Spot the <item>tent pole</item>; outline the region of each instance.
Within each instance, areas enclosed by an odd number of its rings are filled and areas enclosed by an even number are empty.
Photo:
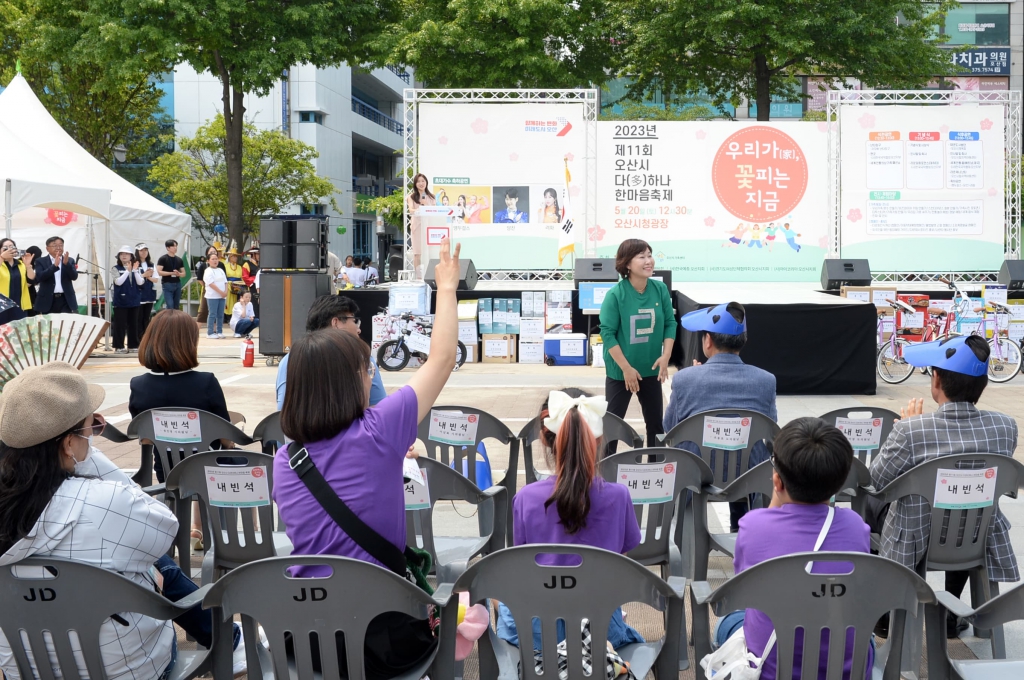
[[[109,352],[111,347],[110,344],[112,335],[111,324],[111,311],[110,307],[111,301],[109,294],[104,296],[104,317],[108,324],[105,336],[105,351]],[[109,264],[110,244],[110,219],[108,218],[105,222],[106,227],[105,232],[106,253],[108,257]],[[105,290],[109,292],[110,288],[105,286]]]
[[[12,217],[11,212],[12,196],[11,181],[8,179],[5,184],[5,205],[4,210],[6,233],[7,238],[12,238]]]

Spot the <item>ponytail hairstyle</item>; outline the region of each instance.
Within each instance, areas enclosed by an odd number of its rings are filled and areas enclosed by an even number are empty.
[[[591,505],[590,488],[596,476],[596,456],[599,442],[575,406],[568,412],[557,434],[544,427],[543,420],[548,414],[548,405],[546,400],[541,411],[540,437],[547,448],[553,451],[556,475],[555,488],[551,496],[545,503],[545,510],[554,502],[562,525],[570,536],[584,529]],[[561,390],[573,398],[590,395],[575,388]]]

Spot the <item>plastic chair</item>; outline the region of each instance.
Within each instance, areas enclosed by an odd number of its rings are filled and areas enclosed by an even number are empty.
[[[255,428],[252,437],[253,441],[261,443],[261,449],[263,453],[270,455],[274,455],[278,449],[284,446],[286,439],[281,427],[280,418],[281,416],[280,411],[275,411],[267,416],[258,423]]]
[[[452,583],[465,571],[470,560],[483,552],[493,552],[505,547],[507,507],[507,488],[497,485],[482,491],[464,476],[439,462],[421,457],[417,459],[418,466],[425,472],[431,509],[407,510],[407,545],[423,548],[433,557],[438,583]],[[439,536],[434,533],[431,513],[437,501],[463,501],[476,505],[481,509],[488,505],[493,508],[482,523],[481,536]],[[416,522],[410,521],[415,516]]]
[[[871,495],[883,503],[893,503],[907,496],[922,496],[930,508],[930,527],[939,527],[940,531],[930,531],[925,555],[917,569],[922,578],[928,570],[950,571],[970,571],[971,602],[980,606],[998,594],[998,583],[989,581],[986,563],[987,542],[992,522],[1000,497],[1004,495],[1016,498],[1019,485],[1024,479],[1024,465],[1011,457],[997,454],[972,453],[939,457],[925,462],[900,475],[889,484]],[[995,493],[992,505],[981,509],[953,510],[933,507],[938,469],[975,469],[997,468]],[[921,630],[917,623],[903,639],[910,649],[904,649],[904,658],[916,665],[903,669],[914,672],[921,656]],[[993,659],[1005,658],[1005,646],[1002,626],[997,626],[990,631],[976,628],[975,633],[980,637],[991,637]],[[872,535],[872,548],[878,548],[879,535]]]
[[[622,419],[614,414],[606,413],[603,418],[604,442],[615,441],[623,442],[633,449],[643,449],[643,437]],[[539,441],[540,433],[540,420],[539,416],[529,421],[522,429],[519,434],[519,438],[522,442],[526,485],[534,482],[543,477],[538,477],[533,457],[533,443]],[[603,455],[604,447],[599,447],[598,456]]]
[[[1024,676],[1024,660],[961,660],[948,657],[946,637],[943,633],[947,609],[977,627],[993,629],[1009,622],[1024,619],[1024,586],[1018,586],[995,597],[976,609],[972,609],[959,599],[944,590],[936,592],[939,606],[926,606],[928,639],[927,643],[929,676],[930,680],[1017,680]]]
[[[203,602],[205,608],[214,608],[214,628],[223,635],[231,635],[232,617],[241,614],[249,677],[259,678],[272,677],[305,680],[346,677],[352,680],[365,679],[364,644],[366,630],[372,619],[385,612],[399,612],[426,619],[430,605],[444,606],[448,601],[450,586],[443,587],[433,596],[386,569],[366,562],[335,556],[272,557],[245,565],[230,572],[213,585]],[[231,649],[221,646],[214,651],[214,678],[232,677]],[[331,576],[306,579],[289,575],[289,568],[302,565],[331,567]],[[431,668],[437,657],[437,652],[420,667],[402,676],[400,680],[418,680]],[[314,673],[311,638],[315,635],[319,645],[321,671]],[[269,650],[257,641],[256,622],[263,627],[269,641]],[[348,665],[346,674],[339,667],[339,651],[344,652]],[[286,653],[286,637],[289,633],[294,650],[293,659]],[[430,671],[431,677],[452,677]]]
[[[131,441],[132,437],[130,437],[110,423],[105,423],[104,429],[101,433],[100,436],[114,443],[123,443]]]
[[[695,494],[691,510],[699,515],[706,510],[706,505],[699,496],[705,486],[710,484],[712,474],[706,463],[697,456],[687,451],[659,447],[616,453],[599,462],[599,473],[609,483],[619,483],[618,465],[655,464],[672,465],[674,469],[673,497],[670,502],[651,504],[634,504],[637,521],[641,528],[642,542],[626,556],[646,566],[660,565],[662,579],[685,576],[682,557],[678,546],[671,540],[673,519],[676,515],[676,505],[686,500],[681,495],[683,491],[688,490]],[[680,641],[680,671],[689,667],[686,638],[682,637]],[[645,506],[647,510],[646,524],[643,517]]]
[[[519,461],[519,439],[505,424],[491,414],[473,407],[445,405],[432,407],[432,411],[457,411],[478,416],[477,434],[473,444],[453,445],[435,441],[429,439],[430,414],[419,423],[417,437],[426,446],[427,456],[433,460],[438,460],[446,465],[453,465],[456,470],[466,469],[470,480],[474,485],[478,485],[476,459],[478,444],[487,439],[494,439],[509,446],[509,458],[508,467],[504,478],[496,483],[507,489],[508,497],[506,522],[507,542],[511,544],[512,516],[512,499],[515,495]],[[478,514],[481,534],[488,532],[485,528],[494,519],[486,517],[489,509],[483,508]],[[471,457],[470,463],[463,467],[463,461]],[[417,532],[422,532],[422,527],[416,527]]]
[[[569,679],[603,677],[603,658],[609,621],[616,608],[627,602],[640,602],[665,612],[667,624],[666,635],[661,641],[627,645],[617,650],[638,678],[643,678],[652,669],[659,680],[678,679],[679,640],[682,636],[684,579],[675,577],[666,582],[635,561],[621,555],[593,547],[537,544],[510,548],[488,555],[470,567],[455,583],[452,596],[442,615],[441,650],[438,656],[437,678],[454,678],[453,670],[458,594],[467,591],[471,603],[480,603],[492,598],[506,604],[513,614],[523,647],[518,648],[498,638],[491,626],[478,641],[481,680],[500,678],[558,678],[556,622],[563,619],[565,627]],[[588,619],[595,657],[593,675],[584,677],[582,663],[581,622]],[[542,630],[543,677],[535,672],[532,645],[532,620],[540,618]],[[575,566],[547,566],[537,564],[537,556],[549,554],[579,556],[581,562]]]
[[[915,616],[920,605],[936,602],[934,594],[926,581],[912,571],[892,561],[874,555],[852,552],[806,552],[768,560],[738,574],[713,591],[704,581],[691,583],[696,658],[702,659],[711,651],[710,608],[720,617],[733,611],[754,608],[766,614],[774,624],[777,637],[777,678],[793,678],[793,660],[797,629],[804,630],[801,678],[819,678],[820,654],[819,631],[828,629],[830,641],[845,641],[848,628],[854,630],[854,650],[850,678],[864,678],[870,639],[877,620],[888,610],[896,610],[894,636],[900,639],[907,611]],[[885,655],[884,649],[875,651],[874,669],[884,667],[883,679],[896,680],[900,677],[900,653]],[[826,680],[842,680],[845,644],[829,644]],[[838,574],[807,573],[808,562],[849,563],[853,570]],[[706,677],[702,667],[697,667],[698,680]],[[892,649],[900,650],[898,639]]]
[[[242,450],[199,452],[187,457],[172,469],[166,480],[166,489],[180,497],[197,497],[208,521],[204,526],[204,536],[213,543],[207,547],[202,566],[202,584],[213,583],[229,571],[250,562],[269,557],[290,555],[293,545],[283,531],[274,531],[274,516],[273,505],[269,497],[266,505],[255,507],[219,507],[211,505],[205,467],[229,467],[235,469],[252,469],[259,466],[265,468],[269,491],[273,491],[273,457],[262,453]],[[245,464],[223,462],[224,457],[245,458]]]
[[[837,419],[841,418],[858,419],[877,419],[881,420],[880,429],[879,448],[884,444],[891,432],[894,424],[900,417],[898,413],[888,409],[857,406],[833,410],[820,416],[820,419],[833,426],[837,426]],[[879,449],[855,449],[854,452],[857,458],[864,464],[870,466],[872,456]]]
[[[75,631],[88,674],[92,678],[106,678],[99,640],[101,626],[116,613],[132,612],[160,620],[171,620],[202,601],[208,589],[202,588],[178,602],[171,602],[155,592],[111,571],[80,562],[48,557],[29,559],[0,568],[0,628],[4,629],[22,678],[36,677],[29,662],[33,649],[37,659],[47,647],[44,636],[52,637],[52,646],[56,652],[55,660],[41,664],[38,670],[42,680],[55,680],[51,664],[57,664],[64,678],[78,678],[79,672],[69,633]],[[188,651],[180,649],[170,676],[171,680],[184,680],[208,673],[212,666],[212,653],[207,650]],[[213,649],[225,647],[230,662],[232,633],[229,627],[225,639],[214,632]],[[24,645],[22,635],[27,635],[31,649]],[[228,645],[220,644],[217,640],[226,640]]]

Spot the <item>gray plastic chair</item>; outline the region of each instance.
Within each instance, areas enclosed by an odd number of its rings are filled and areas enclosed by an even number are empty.
[[[407,510],[407,544],[424,549],[430,553],[434,562],[438,583],[453,583],[466,569],[470,560],[483,552],[492,552],[505,548],[507,507],[507,490],[498,484],[482,491],[464,476],[440,462],[421,457],[417,459],[418,466],[425,472],[431,509],[417,510]],[[492,507],[486,518],[487,527],[483,525],[480,536],[439,536],[434,533],[432,519],[432,510],[437,501],[466,501],[482,509],[486,504]],[[417,536],[417,526],[421,529]]]
[[[110,423],[106,423],[104,429],[101,433],[100,436],[114,443],[125,443],[133,439]]]
[[[621,418],[611,413],[606,413],[603,418],[603,438],[605,442],[616,441],[625,443],[633,449],[643,448],[643,436]],[[525,472],[525,483],[529,484],[539,480],[534,461],[534,443],[539,442],[540,432],[540,420],[539,416],[529,421],[522,429],[518,435],[522,443]],[[603,456],[605,447],[601,446],[598,451],[598,456]]]
[[[432,411],[459,411],[463,413],[476,415],[479,419],[476,439],[472,445],[463,446],[446,444],[429,439],[430,414],[419,423],[417,437],[425,445],[428,458],[450,465],[454,462],[454,469],[461,472],[464,460],[469,458],[466,467],[468,479],[478,486],[476,475],[477,446],[486,439],[492,439],[509,446],[509,454],[508,467],[504,478],[494,483],[507,489],[508,496],[506,523],[507,543],[512,544],[512,500],[516,492],[520,443],[518,437],[503,423],[491,414],[471,406],[433,406]],[[484,508],[478,513],[481,533],[485,533],[485,528],[493,518],[487,518],[488,509]],[[417,526],[417,531],[423,530]]]
[[[879,448],[884,444],[891,432],[894,424],[900,417],[898,413],[891,410],[882,408],[862,407],[858,406],[833,410],[820,416],[820,418],[830,425],[835,426],[838,418],[868,418],[881,420],[880,443]],[[865,465],[870,466],[872,456],[878,450],[855,449],[855,455]]]
[[[25,648],[19,631],[28,637],[30,645],[37,655],[47,648],[43,634],[51,635],[56,654],[56,663],[64,678],[78,678],[79,673],[69,634],[76,631],[89,677],[98,680],[107,679],[99,643],[100,627],[114,614],[132,612],[160,620],[171,620],[201,602],[207,591],[205,587],[177,602],[172,602],[153,591],[114,572],[87,564],[63,559],[46,557],[29,559],[0,568],[0,626],[5,632],[22,679],[35,677],[29,661],[32,651]],[[184,680],[208,673],[211,669],[213,656],[210,651],[201,648],[197,651],[180,650],[170,676],[171,680]],[[46,661],[38,665],[39,676],[44,680],[55,680],[52,665]],[[214,632],[213,648],[226,647],[217,640],[227,640],[227,653],[230,661],[232,633],[229,627],[227,639]]]
[[[793,678],[793,657],[797,629],[804,629],[804,639],[817,640],[819,630],[829,629],[829,640],[845,640],[847,628],[854,628],[855,642],[850,678],[864,678],[870,638],[877,620],[888,610],[896,610],[894,636],[900,639],[907,611],[915,616],[920,605],[936,602],[934,594],[926,581],[912,571],[894,562],[874,555],[852,552],[807,552],[768,560],[738,574],[713,591],[707,582],[694,582],[691,587],[695,633],[695,655],[702,660],[711,650],[709,607],[720,617],[734,611],[752,608],[765,613],[774,622],[777,638],[777,678]],[[842,680],[846,644],[829,644],[826,680]],[[801,678],[818,678],[820,644],[804,643]],[[874,669],[884,668],[884,680],[898,680],[900,671],[899,653],[886,655],[876,649]],[[844,574],[808,574],[805,567],[811,562],[843,562],[852,564],[852,570]],[[706,678],[702,667],[697,666],[697,679]],[[892,649],[900,649],[898,642]]]
[[[274,455],[278,449],[284,446],[286,439],[281,427],[280,419],[281,415],[280,411],[275,411],[267,416],[256,425],[252,437],[253,441],[260,442],[262,452],[270,455]]]
[[[852,461],[850,472],[839,493],[836,494],[836,502],[850,502],[853,510],[862,516],[864,515],[864,509],[867,495],[874,490],[871,484],[871,478],[869,469],[856,455]]]
[[[990,629],[1000,627],[1006,623],[1024,619],[1024,586],[1018,586],[995,597],[976,609],[972,609],[959,599],[945,591],[935,592],[939,605],[930,605],[926,607],[928,639],[928,657],[929,679],[934,680],[1017,680],[1024,676],[1024,659],[961,660],[948,657],[946,636],[942,633],[945,623],[947,609],[959,617],[965,618],[974,626]],[[939,632],[935,636],[933,630]]]
[[[684,579],[674,577],[666,582],[638,563],[624,556],[593,547],[537,544],[506,549],[488,556],[471,566],[456,582],[452,596],[442,615],[441,650],[438,656],[437,678],[454,678],[453,670],[458,593],[469,592],[470,603],[480,603],[492,598],[506,604],[514,616],[523,647],[517,648],[498,638],[491,626],[478,642],[481,680],[524,678],[558,678],[556,647],[556,620],[565,621],[569,680],[603,677],[603,658],[609,621],[616,608],[627,602],[641,602],[664,612],[668,625],[665,637],[660,641],[628,645],[617,650],[638,678],[644,678],[652,668],[658,680],[678,679],[679,640],[682,636]],[[582,619],[589,619],[592,644],[597,656],[593,676],[583,676],[580,628]],[[543,676],[536,675],[532,645],[532,620],[535,616],[541,620],[544,670]],[[537,556],[547,554],[576,555],[583,559],[577,566],[542,566],[537,564]]]
[[[683,560],[678,547],[672,539],[672,523],[676,515],[676,505],[686,501],[682,491],[689,490],[694,494],[691,511],[697,513],[699,519],[707,507],[701,496],[703,487],[710,484],[711,470],[698,456],[687,451],[657,447],[617,453],[599,462],[599,473],[609,483],[619,483],[618,468],[620,464],[632,465],[643,464],[673,464],[674,470],[673,499],[669,502],[654,504],[634,504],[637,521],[641,529],[642,543],[626,555],[644,566],[660,565],[662,578],[667,579],[671,576],[682,577],[686,575]],[[686,638],[682,637],[680,641],[680,670],[686,670],[689,666]],[[644,507],[647,508],[647,521],[643,523]],[[692,557],[687,564],[693,564]]]
[[[231,635],[232,617],[241,614],[249,678],[292,678],[299,680],[342,677],[339,661],[339,646],[343,645],[348,665],[346,677],[352,680],[364,679],[364,641],[368,624],[382,612],[400,612],[425,620],[431,605],[444,606],[448,601],[450,586],[443,587],[433,596],[386,569],[366,562],[335,556],[272,557],[242,566],[230,572],[211,587],[203,602],[205,608],[214,608],[215,629],[223,635]],[[232,678],[231,649],[223,646],[214,651],[214,678]],[[333,573],[327,577],[306,579],[289,576],[289,568],[302,565],[329,566]],[[399,680],[419,680],[431,667],[437,657],[437,652],[423,666],[401,676]],[[310,639],[314,634],[319,640],[321,672],[314,674]],[[269,651],[256,641],[256,623],[263,627],[269,642]],[[290,634],[294,650],[293,659],[286,654],[286,634]],[[431,677],[450,677],[430,671]]]
[[[213,583],[229,571],[250,562],[269,557],[290,555],[293,545],[283,531],[275,531],[273,504],[268,497],[268,504],[254,508],[215,507],[210,505],[205,466],[251,469],[260,466],[265,467],[269,491],[273,491],[273,457],[262,453],[242,450],[199,452],[188,456],[172,469],[166,480],[166,489],[180,497],[198,497],[206,523],[204,527],[204,538],[212,543],[206,547],[202,569],[202,584]],[[227,457],[247,459],[244,464],[230,464],[222,460]]]
[[[997,481],[993,505],[981,509],[965,510],[931,509],[931,527],[940,527],[941,531],[930,531],[925,557],[918,566],[918,573],[924,576],[928,570],[951,571],[970,571],[970,589],[972,602],[980,606],[998,593],[998,583],[989,581],[986,563],[986,548],[992,520],[1000,498],[1004,494],[1016,499],[1019,485],[1024,479],[1024,465],[1011,457],[995,454],[974,453],[936,458],[921,464],[899,476],[889,484],[871,495],[885,503],[893,503],[904,497],[914,495],[923,497],[931,508],[934,497],[936,478],[939,469],[997,468]],[[994,659],[1005,658],[1005,646],[1002,625],[991,630],[975,628],[975,634],[981,637],[990,637]],[[918,662],[921,654],[921,633],[919,623],[904,638],[910,649],[904,649],[904,657]],[[872,535],[872,547],[877,548],[879,540],[878,535]],[[916,671],[916,666],[904,670]]]

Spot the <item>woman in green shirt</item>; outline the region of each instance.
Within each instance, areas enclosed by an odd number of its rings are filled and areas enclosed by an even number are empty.
[[[651,278],[654,272],[654,260],[649,243],[639,239],[628,239],[620,244],[616,258],[616,271],[624,278],[605,295],[600,314],[600,329],[604,348],[606,371],[606,396],[609,412],[624,418],[633,394],[638,396],[646,426],[648,447],[658,445],[656,435],[662,434],[663,405],[661,383],[668,378],[668,364],[676,334],[676,326],[670,291],[664,283]],[[615,444],[609,444],[609,453],[615,452]]]

